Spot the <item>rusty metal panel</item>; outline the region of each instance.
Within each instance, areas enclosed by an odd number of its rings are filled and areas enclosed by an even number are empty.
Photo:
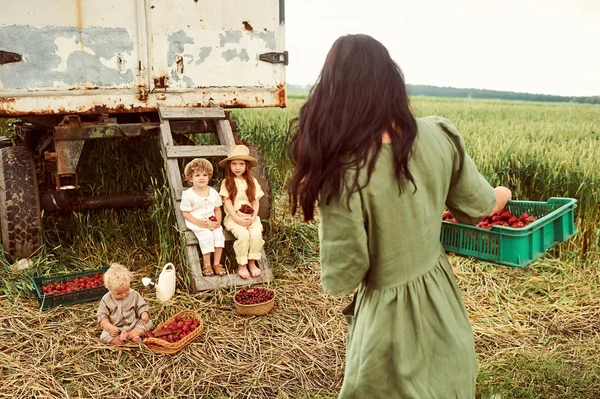
[[[5,2],[0,18],[0,51],[4,52],[7,63],[0,64],[0,116],[17,116],[39,114],[148,112],[156,110],[157,104],[169,106],[208,106],[211,100],[224,107],[260,107],[285,106],[285,64],[260,61],[261,54],[284,52],[284,22],[281,13],[283,0],[105,0],[101,2],[92,0],[21,0],[17,2]]]

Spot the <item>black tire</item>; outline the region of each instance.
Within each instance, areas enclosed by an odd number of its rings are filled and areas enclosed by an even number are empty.
[[[34,162],[31,155],[24,146],[0,148],[0,234],[2,246],[8,259],[12,261],[29,257],[41,246],[42,238],[41,215],[40,201]]]
[[[259,150],[253,145],[248,145],[250,151],[250,155],[256,158],[258,162],[257,166],[252,169],[252,173],[259,183],[265,195],[259,200],[259,209],[258,216],[263,220],[268,220],[270,216],[272,192],[271,191],[271,187],[268,178],[264,158],[260,150]]]

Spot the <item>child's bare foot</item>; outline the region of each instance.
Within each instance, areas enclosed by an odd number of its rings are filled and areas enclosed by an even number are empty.
[[[249,262],[248,267],[252,277],[258,277],[261,275],[261,271],[260,268],[258,268],[255,262]]]
[[[140,336],[136,336],[132,338],[131,340],[133,341],[131,342],[138,343],[142,342],[142,338]]]
[[[128,337],[128,333],[127,331],[123,331],[120,333],[120,337],[119,337],[122,342],[126,341]]]
[[[238,265],[238,273],[242,279],[248,279],[250,276],[250,274],[246,266],[247,265]]]

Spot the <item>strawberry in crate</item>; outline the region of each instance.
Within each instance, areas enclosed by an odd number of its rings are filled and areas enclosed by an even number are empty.
[[[491,229],[493,225],[515,228],[523,228],[537,220],[537,218],[526,213],[523,213],[518,216],[514,215],[506,209],[503,209],[492,215],[487,216],[475,226],[486,229]],[[450,211],[445,211],[441,219],[448,222],[455,223],[456,221]]]

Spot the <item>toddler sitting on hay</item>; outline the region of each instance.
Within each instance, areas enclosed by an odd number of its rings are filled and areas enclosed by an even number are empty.
[[[128,341],[138,343],[142,341],[142,334],[147,330],[151,330],[153,326],[149,318],[148,304],[136,290],[130,288],[131,273],[122,265],[113,262],[104,275],[104,285],[110,291],[102,297],[97,313],[97,319],[103,329],[100,339],[103,343],[120,345]]]

